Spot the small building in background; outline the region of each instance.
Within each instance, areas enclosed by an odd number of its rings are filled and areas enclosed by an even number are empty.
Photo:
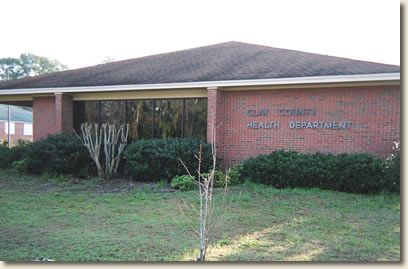
[[[10,130],[10,139],[11,145],[17,144],[19,140],[28,141],[32,141],[33,137],[33,127],[32,123],[33,119],[31,107],[23,107],[10,105],[10,128],[8,126],[8,116],[9,112],[8,109],[8,105],[0,105],[0,139],[1,143],[7,143],[8,139],[8,131]]]

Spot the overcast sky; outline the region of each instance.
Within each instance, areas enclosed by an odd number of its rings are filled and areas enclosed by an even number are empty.
[[[1,24],[0,57],[17,57],[22,53],[29,52],[50,58],[56,59],[72,68],[87,66],[97,64],[108,58],[119,60],[230,41],[238,41],[337,56],[400,65],[400,2],[396,0],[320,0],[281,1],[277,0],[262,1],[258,0],[204,0],[139,0],[129,1],[119,0],[103,1],[47,0],[19,1],[1,1]]]

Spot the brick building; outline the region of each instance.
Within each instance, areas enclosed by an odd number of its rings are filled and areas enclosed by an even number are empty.
[[[236,42],[219,44],[65,71],[42,76],[9,81],[0,83],[0,103],[33,106],[34,141],[57,132],[70,132],[84,122],[102,122],[129,123],[131,127],[130,138],[200,137],[216,143],[218,156],[224,159],[225,167],[249,157],[279,149],[294,150],[305,152],[368,152],[384,157],[390,152],[394,140],[400,140],[400,66],[382,64]]]
[[[11,145],[17,144],[19,140],[28,141],[32,141],[32,112],[30,108],[25,108],[14,106],[0,105],[0,143],[7,142],[10,137]],[[8,125],[10,121],[10,126]]]

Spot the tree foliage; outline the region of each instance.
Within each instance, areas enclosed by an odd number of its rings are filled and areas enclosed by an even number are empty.
[[[0,81],[10,80],[22,78],[31,76],[35,76],[55,72],[65,70],[67,69],[67,66],[60,63],[59,61],[40,56],[35,55],[30,53],[21,54],[19,58],[0,58]]]

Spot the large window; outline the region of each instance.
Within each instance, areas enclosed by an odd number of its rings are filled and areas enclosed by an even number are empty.
[[[185,102],[184,125],[184,137],[206,137],[207,127],[207,99],[186,99]]]
[[[114,124],[118,125],[122,124],[126,122],[126,101],[101,101],[100,104],[100,122]]]
[[[154,101],[150,100],[136,100],[132,101],[127,101],[127,122],[130,124],[129,137],[133,139],[149,138],[153,137],[153,121],[154,123],[153,117]]]
[[[157,121],[155,128],[155,137],[160,138],[183,137],[183,104],[184,100],[156,100],[155,113]]]
[[[171,99],[149,100],[108,101],[78,101],[74,102],[74,127],[78,132],[80,128],[80,124],[85,122],[92,123],[101,123],[106,122],[118,124],[129,123],[130,127],[129,134],[129,139],[156,138],[193,137],[206,138],[207,120],[207,99],[203,98],[194,98],[192,99]]]

